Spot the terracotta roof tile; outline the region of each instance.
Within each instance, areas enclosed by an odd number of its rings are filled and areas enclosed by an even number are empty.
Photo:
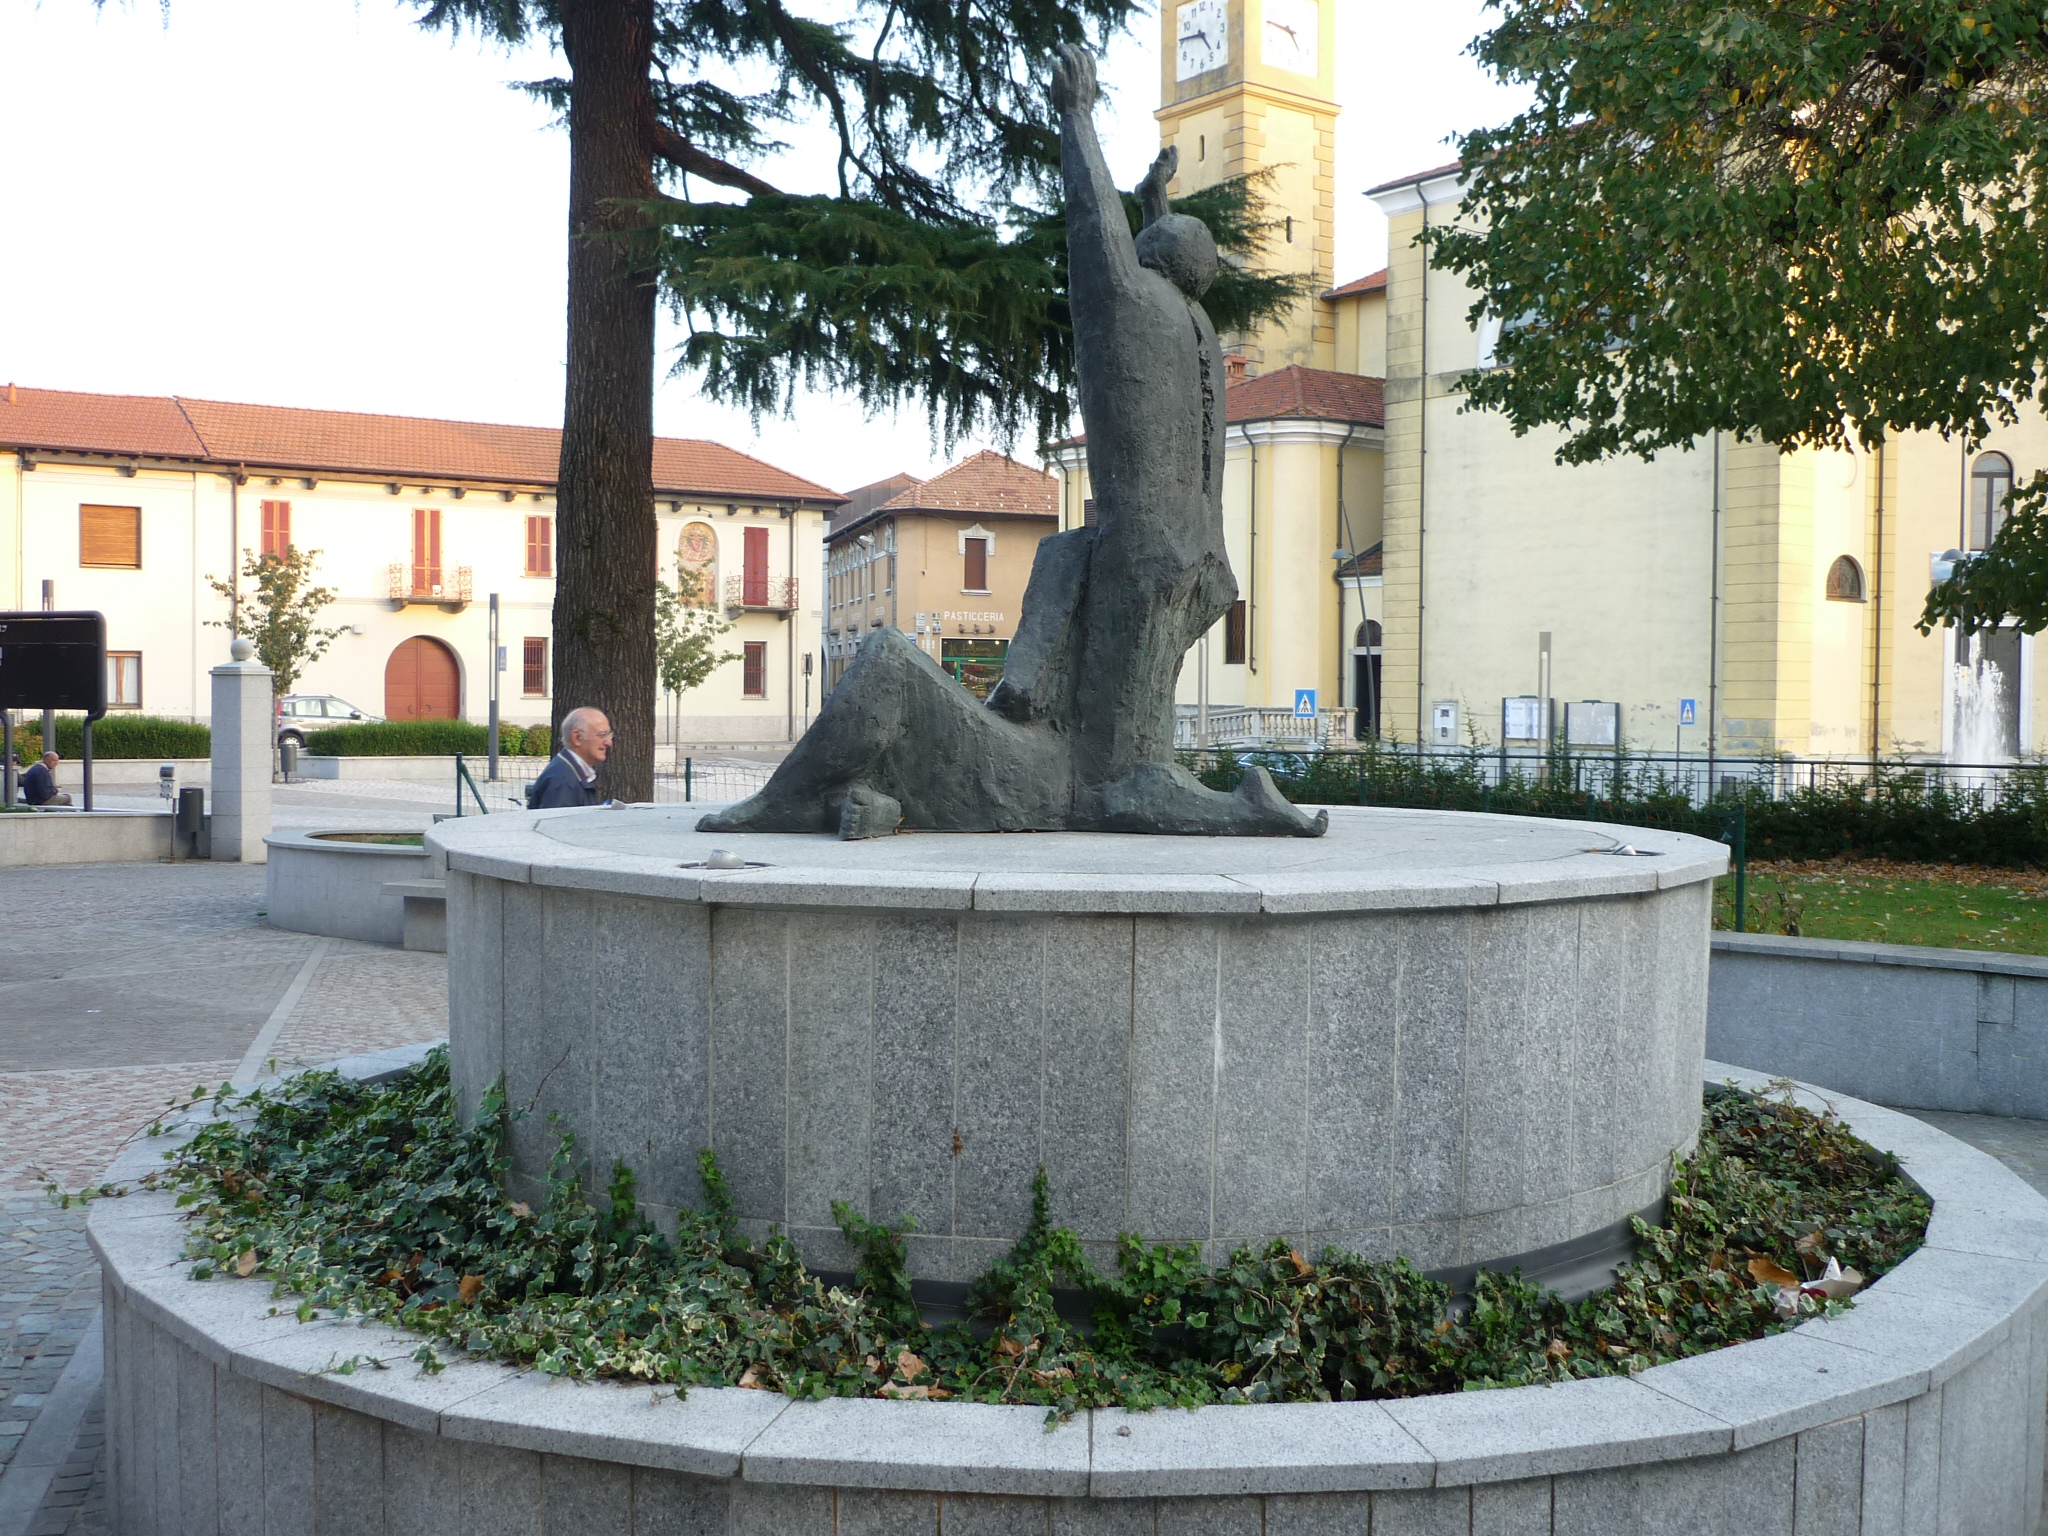
[[[1368,293],[1385,291],[1388,283],[1388,269],[1384,268],[1345,284],[1327,290],[1321,296],[1324,301],[1352,297]]]
[[[1325,420],[1384,426],[1383,379],[1294,365],[1231,385],[1226,392],[1226,422],[1233,423],[1268,420]]]
[[[43,390],[11,385],[0,387],[0,442],[9,447],[186,459],[205,457],[205,447],[174,399]]]
[[[182,459],[274,469],[547,486],[555,482],[559,457],[560,429],[269,406],[179,398],[110,396],[20,389],[12,406],[0,390],[0,446]],[[701,440],[656,438],[652,454],[656,494],[839,502],[837,493],[723,445]]]
[[[1029,467],[992,450],[984,450],[930,479],[914,485],[883,504],[879,511],[932,511],[1057,516],[1057,483],[1052,475]]]
[[[1383,575],[1383,543],[1377,543],[1338,565],[1336,573],[1339,580]]]
[[[1370,196],[1397,187],[1434,179],[1463,169],[1461,161],[1455,161],[1415,173],[1398,177],[1367,189],[1366,195]]]

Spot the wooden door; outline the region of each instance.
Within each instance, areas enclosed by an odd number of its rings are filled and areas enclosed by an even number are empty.
[[[385,716],[394,721],[460,718],[459,674],[453,653],[442,643],[426,636],[412,636],[400,644],[388,659],[385,675]]]

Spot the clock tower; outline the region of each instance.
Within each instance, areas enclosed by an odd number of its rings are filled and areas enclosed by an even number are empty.
[[[1266,269],[1312,273],[1319,288],[1334,280],[1335,9],[1340,0],[1163,0],[1162,106],[1157,113],[1163,144],[1179,147],[1179,168],[1170,192],[1179,196],[1234,176],[1269,171],[1263,190],[1267,217],[1277,225],[1259,259]],[[1311,295],[1288,318],[1224,340],[1227,347],[1243,353],[1259,373],[1294,364],[1328,368],[1334,363],[1335,317]]]

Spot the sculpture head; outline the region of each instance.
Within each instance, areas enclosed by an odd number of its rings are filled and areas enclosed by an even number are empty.
[[[1136,238],[1136,251],[1142,265],[1165,276],[1192,302],[1199,301],[1213,281],[1220,263],[1214,237],[1202,221],[1189,215],[1168,213],[1148,224]]]

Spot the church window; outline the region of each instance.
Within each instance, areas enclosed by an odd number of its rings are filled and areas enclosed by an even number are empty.
[[[1852,556],[1842,555],[1833,562],[1827,574],[1825,592],[1826,598],[1833,601],[1861,602],[1865,600],[1864,575],[1859,563]]]
[[[1969,520],[1969,548],[1976,551],[1987,548],[2005,519],[2008,499],[2013,489],[2013,465],[2003,453],[1990,452],[1979,456],[1972,469]]]
[[[1285,241],[1290,244],[1294,243],[1294,228],[1295,220],[1291,214],[1285,217]]]

